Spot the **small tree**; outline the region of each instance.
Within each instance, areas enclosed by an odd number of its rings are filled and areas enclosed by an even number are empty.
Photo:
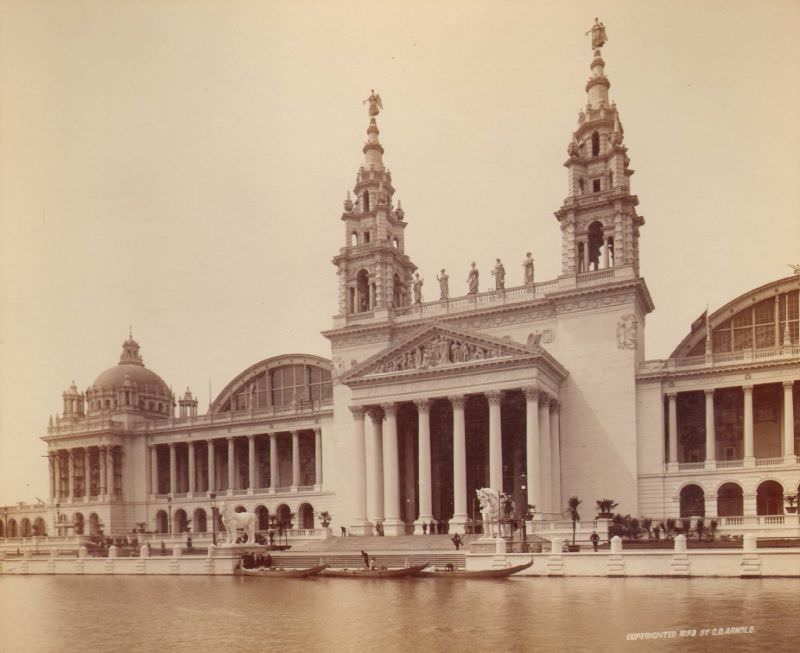
[[[571,496],[568,501],[568,513],[572,522],[572,545],[575,546],[576,536],[576,525],[580,518],[578,511],[578,506],[581,504],[581,500],[575,496]]]

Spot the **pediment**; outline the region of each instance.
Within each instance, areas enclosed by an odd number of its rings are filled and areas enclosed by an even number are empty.
[[[397,375],[403,376],[417,373],[455,370],[473,366],[509,361],[532,360],[544,354],[542,348],[536,344],[527,345],[474,332],[437,324],[427,326],[400,342],[372,356],[351,370],[343,379],[345,384]]]

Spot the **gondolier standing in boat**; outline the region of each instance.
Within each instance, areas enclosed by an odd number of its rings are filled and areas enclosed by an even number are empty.
[[[360,551],[363,560],[364,566],[365,568],[369,569],[370,565],[370,558],[367,552],[363,550]]]

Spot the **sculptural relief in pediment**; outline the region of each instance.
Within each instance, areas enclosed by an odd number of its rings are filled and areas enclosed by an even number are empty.
[[[468,362],[501,357],[505,354],[500,347],[479,343],[471,342],[465,339],[446,334],[440,334],[427,341],[410,347],[390,355],[376,363],[372,369],[368,370],[366,374],[377,374],[397,372],[412,370],[421,370]]]

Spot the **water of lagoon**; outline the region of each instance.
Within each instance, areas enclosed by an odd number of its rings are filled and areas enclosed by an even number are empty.
[[[799,582],[793,579],[517,578],[501,581],[442,579],[409,579],[386,581],[338,579],[263,579],[242,577],[0,576],[0,652],[88,651],[183,652],[302,651],[461,652],[506,651],[738,651],[769,650],[773,653],[797,650],[800,626],[797,614]],[[753,626],[753,634],[701,635],[701,629]],[[629,633],[676,633],[668,639],[630,641]]]

